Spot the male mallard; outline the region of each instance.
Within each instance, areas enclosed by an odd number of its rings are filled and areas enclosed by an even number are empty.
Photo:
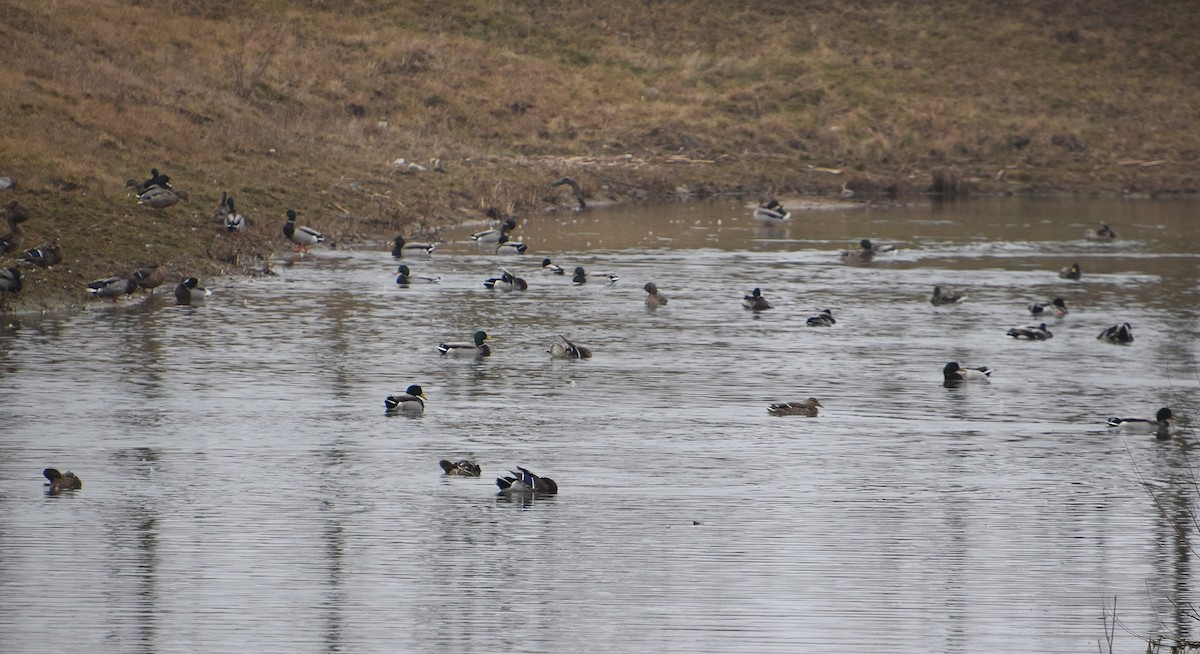
[[[1137,433],[1155,433],[1160,437],[1168,437],[1170,433],[1170,422],[1176,420],[1173,412],[1167,406],[1158,410],[1154,420],[1139,418],[1126,418],[1112,417],[1107,420],[1107,425],[1112,428],[1116,428],[1122,431]]]
[[[1113,325],[1105,329],[1098,335],[1097,339],[1119,344],[1128,344],[1133,342],[1134,340],[1130,323],[1126,322],[1118,325]]]
[[[511,241],[507,234],[501,234],[497,240],[496,253],[508,255],[517,254],[524,254],[527,249],[527,245],[523,243]]]
[[[1056,316],[1060,318],[1068,314],[1068,309],[1062,297],[1055,297],[1050,304],[1034,303],[1029,306],[1030,313],[1035,316],[1041,316],[1052,310]]]
[[[1060,270],[1059,275],[1060,277],[1072,280],[1081,280],[1081,270],[1078,263],[1073,263],[1070,267],[1066,267]]]
[[[753,212],[753,217],[756,222],[765,225],[778,225],[790,220],[791,215],[777,199],[771,198],[765,203],[756,206]]]
[[[668,304],[668,298],[660,293],[653,282],[647,282],[643,288],[648,294],[645,300],[646,307],[655,308],[659,306]]]
[[[187,192],[181,189],[165,188],[161,186],[154,186],[147,189],[138,195],[137,205],[158,209],[161,209],[173,206],[183,200],[187,200],[188,196]]]
[[[119,297],[123,295],[132,294],[137,287],[136,283],[132,278],[121,276],[113,276],[102,279],[93,281],[88,284],[89,291],[97,298],[110,298],[115,304]]]
[[[287,239],[291,241],[295,244],[292,250],[302,252],[308,252],[308,247],[321,243],[324,239],[323,235],[319,232],[306,226],[296,226],[296,212],[292,209],[288,209],[286,213],[287,219],[283,228],[283,233]]]
[[[407,242],[403,235],[399,235],[394,238],[394,245],[392,251],[392,256],[398,258],[418,256],[426,258],[430,258],[436,246],[436,243],[413,243]]]
[[[771,309],[772,305],[762,295],[760,288],[754,288],[751,292],[743,297],[742,306],[753,311],[759,311]]]
[[[1085,230],[1084,239],[1091,241],[1115,241],[1118,237],[1115,231],[1110,228],[1106,223],[1101,222],[1098,229],[1089,228]]]
[[[159,173],[156,167],[150,170],[151,177],[142,182],[129,178],[124,186],[133,188],[135,195],[139,196],[155,187],[168,190],[172,189],[169,176]]]
[[[154,290],[165,281],[165,268],[158,264],[139,266],[131,275],[138,288],[148,291],[153,294]]]
[[[943,371],[945,381],[949,382],[966,381],[988,381],[993,370],[986,366],[971,368],[962,368],[958,362],[950,362],[945,365]]]
[[[0,292],[6,295],[18,293],[22,287],[22,278],[20,270],[15,267],[11,267],[6,269],[0,269]]]
[[[435,283],[440,282],[441,276],[430,277],[426,276],[412,275],[408,266],[402,263],[398,269],[398,275],[396,278],[397,285],[407,286],[413,283]]]
[[[42,245],[38,248],[27,250],[21,256],[22,260],[45,269],[61,263],[63,256],[62,248],[59,244],[59,239],[55,238],[52,242]]]
[[[490,338],[484,331],[480,330],[475,332],[473,336],[473,342],[458,342],[442,343],[437,346],[438,351],[444,355],[467,355],[483,357],[487,357],[491,355],[490,347],[484,342]]]
[[[590,281],[605,282],[612,284],[620,279],[617,275],[608,273],[589,273],[581,266],[577,266],[574,270],[572,278],[572,282],[576,284],[584,284]]]
[[[204,300],[211,295],[211,291],[203,287],[199,286],[199,280],[194,277],[188,277],[176,286],[175,291],[176,304],[184,306],[193,304]]]
[[[966,299],[966,295],[958,291],[943,288],[939,286],[935,286],[931,298],[931,304],[937,306],[958,303]]]
[[[797,415],[801,415],[809,417],[816,417],[818,414],[818,407],[823,407],[816,398],[811,397],[806,400],[801,402],[793,402],[772,404],[767,409],[768,413],[774,416]]]
[[[477,243],[486,244],[494,244],[500,241],[501,236],[505,236],[517,227],[515,219],[508,217],[499,227],[485,230],[471,234],[471,239]]]
[[[1046,340],[1052,338],[1053,334],[1048,330],[1046,323],[1041,323],[1037,325],[1028,325],[1010,328],[1006,334],[1017,339],[1038,340]]]
[[[871,240],[863,238],[859,243],[860,249],[844,251],[841,254],[843,260],[849,262],[869,262],[873,260],[876,255],[894,252],[896,248],[892,245],[882,245],[874,244]]]
[[[571,359],[586,359],[592,357],[592,350],[588,347],[576,344],[565,337],[559,334],[558,338],[563,342],[557,342],[552,343],[548,351],[552,358]]]
[[[515,276],[505,269],[501,268],[502,273],[501,277],[488,279],[483,282],[485,288],[506,291],[514,291],[512,290],[524,291],[528,289],[528,283],[522,278]]]
[[[824,309],[821,312],[810,317],[806,321],[807,326],[820,326],[827,327],[836,324],[836,321],[832,315],[832,311],[829,309]]]
[[[240,232],[245,230],[247,226],[247,220],[245,216],[241,214],[236,210],[233,196],[229,196],[226,200],[226,204],[227,212],[224,217],[224,225],[227,232]]]
[[[564,275],[565,273],[564,269],[560,266],[556,264],[553,264],[549,258],[544,258],[541,265],[541,270],[542,274]]]
[[[404,413],[420,413],[424,411],[426,397],[423,393],[422,387],[418,385],[410,385],[405,392],[387,396],[385,400],[386,413],[406,412]]]
[[[29,219],[28,210],[15,199],[5,205],[3,216],[8,225],[8,232],[0,236],[0,254],[5,254],[16,251],[21,247],[24,239],[23,231],[19,225]]]
[[[558,490],[556,482],[548,477],[541,477],[522,467],[517,466],[517,472],[509,471],[509,475],[497,479],[496,481],[501,493],[556,494]]]
[[[451,461],[443,459],[439,461],[439,465],[447,476],[458,476],[479,477],[481,474],[481,467],[475,462],[468,460]]]
[[[64,474],[58,470],[53,468],[48,468],[43,470],[43,475],[48,481],[48,493],[55,494],[67,490],[82,490],[82,481],[73,473],[69,471]]]

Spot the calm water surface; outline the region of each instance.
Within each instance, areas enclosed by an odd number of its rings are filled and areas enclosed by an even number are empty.
[[[799,215],[787,230],[758,229],[737,201],[523,217],[518,232],[531,254],[501,258],[465,240],[477,224],[445,231],[433,260],[409,262],[415,274],[441,275],[441,284],[399,288],[389,252],[326,250],[284,261],[276,279],[219,281],[207,306],[175,308],[164,298],[48,318],[7,317],[0,348],[0,652],[43,652],[48,644],[102,652],[397,652],[592,651],[767,652],[1094,652],[1104,637],[1103,606],[1117,598],[1118,617],[1136,634],[1198,636],[1173,603],[1197,601],[1194,529],[1177,532],[1157,513],[1147,486],[1175,517],[1195,509],[1187,437],[1164,442],[1106,432],[1106,416],[1151,416],[1160,405],[1191,413],[1200,401],[1196,369],[1200,274],[1200,205],[1182,202],[986,200],[951,204],[824,211]],[[561,495],[526,501],[497,498],[494,477],[517,464],[557,479]],[[1025,306],[1058,296],[1072,308],[1047,342],[1016,342],[1004,331],[1031,321]],[[537,272],[543,255],[562,265],[620,274],[618,284],[578,286]],[[422,418],[386,417],[382,399],[412,383],[423,385],[430,400]],[[484,360],[444,358],[434,348],[441,341],[466,339],[478,328],[491,334],[495,356]],[[996,369],[992,383],[945,389],[939,371],[949,360]],[[836,253],[865,236],[901,249],[868,266],[843,265]],[[48,498],[39,472],[49,465],[80,474],[85,490]],[[826,406],[819,418],[767,416],[767,403],[812,397]],[[552,361],[545,351],[558,333],[594,348],[591,361]],[[527,293],[490,292],[481,285],[503,265],[530,280]],[[483,479],[443,478],[436,460],[469,457],[483,465]],[[1128,320],[1138,340],[1127,348],[1096,341],[1100,329]],[[927,300],[935,283],[963,288],[969,301],[933,308]],[[740,296],[757,285],[777,307],[758,316],[741,309]],[[1123,240],[1100,245],[1081,238],[1100,219],[1114,226]],[[643,304],[643,283],[654,280],[671,304],[649,311]],[[804,317],[830,307],[839,321],[829,329],[806,327]],[[1056,271],[1076,261],[1085,272],[1080,283],[1061,280]],[[1134,636],[1118,631],[1117,651],[1144,650]]]

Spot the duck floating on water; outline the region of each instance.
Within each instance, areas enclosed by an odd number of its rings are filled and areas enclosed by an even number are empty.
[[[1029,305],[1029,311],[1034,316],[1042,316],[1050,312],[1054,312],[1055,316],[1061,318],[1068,314],[1068,309],[1064,299],[1060,297],[1056,297],[1049,304],[1037,303]]]
[[[993,370],[986,366],[964,368],[957,362],[949,362],[944,367],[943,372],[945,381],[950,382],[975,381],[988,381]]]
[[[652,282],[647,282],[643,287],[647,294],[645,301],[646,306],[652,308],[668,304],[668,298],[660,293],[656,285]]]
[[[1176,419],[1171,409],[1166,406],[1158,410],[1153,420],[1140,418],[1126,418],[1112,417],[1107,420],[1108,427],[1131,433],[1155,433],[1160,438],[1166,438],[1170,436],[1171,427],[1170,423]]]
[[[747,309],[754,311],[761,311],[770,309],[773,307],[762,294],[761,289],[756,287],[749,293],[743,296],[742,306]]]
[[[837,323],[833,316],[831,309],[825,309],[820,312],[810,317],[806,320],[806,324],[809,326],[830,327]]]
[[[505,291],[524,291],[528,289],[528,284],[523,278],[517,277],[505,269],[501,267],[502,275],[497,278],[490,278],[484,281],[484,286],[489,289]]]
[[[287,219],[283,228],[283,233],[288,240],[294,243],[293,251],[307,253],[310,246],[314,246],[324,241],[323,235],[314,229],[304,226],[298,226],[296,223],[297,215],[294,209],[288,209],[286,213]]]
[[[421,386],[413,384],[409,386],[405,392],[387,396],[385,400],[386,413],[423,413],[425,406],[426,397]]]
[[[940,286],[935,286],[930,300],[931,304],[938,306],[959,303],[966,299],[966,295],[959,291],[948,289],[944,289]]]
[[[496,254],[509,255],[525,254],[528,246],[524,243],[511,241],[507,234],[501,234],[496,243]]]
[[[798,415],[810,417],[816,417],[818,414],[818,407],[824,407],[816,398],[811,397],[806,400],[798,402],[792,402],[771,404],[767,409],[769,414],[775,416]]]
[[[516,221],[511,217],[505,219],[499,227],[485,230],[471,234],[471,239],[476,242],[482,244],[491,244],[498,243],[501,237],[506,235],[516,228]]]
[[[396,280],[396,284],[403,286],[407,286],[414,283],[437,283],[441,281],[441,276],[428,277],[430,276],[413,275],[406,264],[401,264],[398,268]]]
[[[585,284],[591,282],[607,283],[611,284],[620,280],[618,275],[607,273],[588,272],[581,266],[577,266],[574,270],[572,278],[572,282],[576,284]]]
[[[550,258],[544,258],[541,265],[541,270],[542,274],[553,275],[565,275],[565,270],[560,266],[551,262]]]
[[[491,352],[490,348],[485,341],[490,340],[486,332],[479,330],[474,333],[472,342],[451,342],[439,344],[437,348],[440,353],[444,355],[458,356],[465,355],[482,357],[486,357],[490,356]]]
[[[755,221],[761,224],[769,226],[783,224],[791,219],[791,214],[776,198],[772,198],[765,202],[755,207],[752,214]]]
[[[585,359],[593,357],[591,348],[576,344],[562,335],[558,335],[561,342],[557,341],[552,343],[548,351],[552,358],[569,359]]]
[[[1126,322],[1125,323],[1113,325],[1105,329],[1098,336],[1096,339],[1118,344],[1128,344],[1134,341],[1132,330],[1130,323]]]
[[[1081,269],[1078,263],[1073,263],[1071,266],[1062,268],[1059,273],[1059,276],[1066,279],[1075,280],[1081,280]]]
[[[431,258],[433,250],[436,248],[436,243],[414,242],[409,242],[401,235],[394,237],[394,245],[392,249],[392,256],[397,258],[410,257],[417,256],[415,257]]]
[[[524,468],[517,466],[517,472],[509,471],[509,474],[496,480],[497,485],[503,494],[515,493],[528,494],[557,494],[559,488],[553,479],[539,476]]]
[[[175,289],[175,297],[177,305],[185,306],[190,305],[206,300],[212,293],[210,290],[199,285],[199,280],[194,277],[188,277],[178,284]]]
[[[1115,241],[1118,237],[1115,231],[1110,228],[1106,223],[1101,222],[1098,229],[1089,228],[1085,230],[1084,239],[1091,241]]]
[[[1037,325],[1028,325],[1010,328],[1005,334],[1017,339],[1036,340],[1040,341],[1049,339],[1054,336],[1045,323],[1041,323]]]
[[[446,476],[456,476],[477,477],[481,476],[481,467],[475,462],[468,460],[450,461],[442,458],[439,463]]]
[[[53,494],[68,490],[82,490],[82,482],[74,473],[70,472],[62,473],[58,470],[54,468],[48,468],[43,470],[43,475],[49,482],[45,485],[48,487],[47,492]]]

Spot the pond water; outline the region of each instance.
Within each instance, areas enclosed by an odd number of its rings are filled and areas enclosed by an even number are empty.
[[[500,257],[466,240],[476,224],[445,231],[433,259],[408,261],[413,273],[441,276],[440,284],[395,285],[396,262],[387,251],[327,249],[285,258],[275,278],[218,281],[206,305],[178,308],[162,295],[59,317],[6,316],[0,349],[0,652],[30,652],[52,646],[108,652],[428,652],[557,651],[1084,652],[1105,644],[1104,609],[1117,602],[1117,651],[1142,651],[1136,634],[1197,637],[1180,604],[1197,601],[1196,525],[1176,531],[1157,509],[1185,522],[1195,506],[1190,433],[1170,440],[1109,432],[1107,416],[1151,417],[1161,405],[1189,414],[1200,400],[1196,366],[1200,276],[1200,223],[1195,202],[989,199],[799,212],[787,229],[756,228],[747,206],[734,200],[521,217],[516,234],[531,247],[524,256]],[[1046,342],[1015,341],[1005,330],[1032,321],[1026,305],[1060,296],[1071,308]],[[558,496],[498,498],[495,477],[519,464],[558,481]],[[429,398],[424,416],[385,416],[383,398],[418,383]],[[618,283],[580,285],[538,271],[544,255],[565,267],[619,274]],[[443,357],[435,347],[486,330],[494,353],[487,359]],[[994,368],[991,382],[945,388],[940,370],[947,361]],[[837,253],[865,237],[900,248],[865,265],[844,265]],[[817,418],[768,416],[767,404],[813,396],[824,406]],[[47,466],[76,472],[84,490],[47,496],[40,472]],[[553,360],[546,350],[559,333],[595,350],[588,361]],[[530,282],[525,293],[484,289],[501,264]],[[482,479],[442,477],[439,458],[477,460]],[[1137,341],[1125,347],[1096,340],[1103,327],[1130,321]],[[967,302],[937,308],[928,301],[935,283],[965,290]],[[1089,243],[1081,235],[1103,219],[1122,236],[1116,243]],[[739,301],[757,286],[776,308],[752,314]],[[830,328],[807,327],[803,319],[827,307],[838,321]],[[655,311],[643,304],[647,280],[671,300]],[[1078,261],[1081,281],[1060,279],[1058,270]]]

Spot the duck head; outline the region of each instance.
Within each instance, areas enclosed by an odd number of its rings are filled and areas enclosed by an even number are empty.
[[[478,347],[483,345],[484,341],[489,340],[489,337],[486,332],[481,330],[475,332],[473,336],[473,340],[477,348]]]

